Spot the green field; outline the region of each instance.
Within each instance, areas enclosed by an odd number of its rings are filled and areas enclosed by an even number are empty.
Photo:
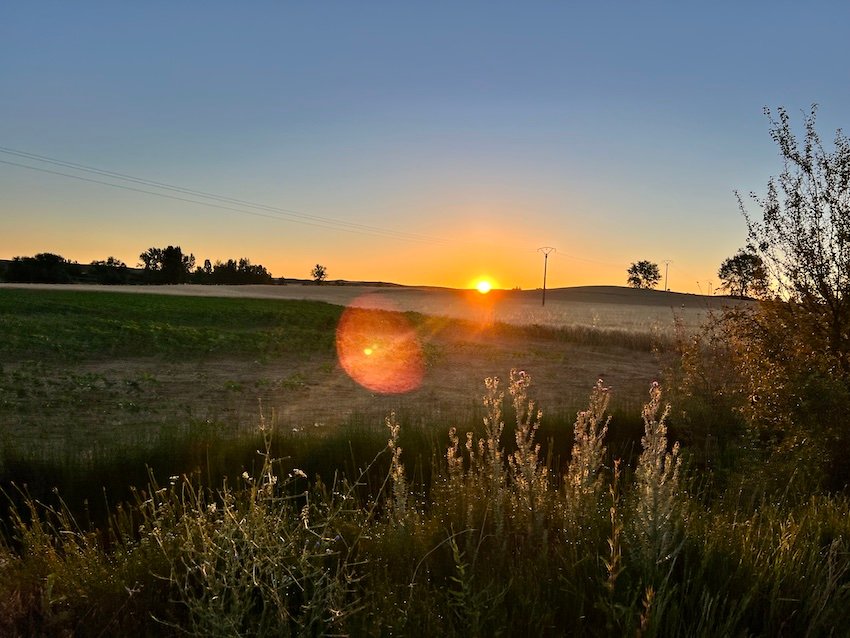
[[[670,392],[642,411],[649,383],[666,369],[671,385],[678,374],[672,338],[616,331],[475,325],[467,322],[407,314],[421,343],[427,372],[421,388],[399,397],[377,396],[347,378],[335,360],[334,333],[343,308],[316,302],[0,289],[0,480],[6,496],[0,552],[0,635],[577,635],[706,636],[843,635],[850,622],[850,510],[844,496],[785,483],[764,457],[747,450],[734,414],[698,397]],[[538,398],[544,413],[539,421],[527,402]],[[484,377],[495,373],[504,380],[485,389]],[[530,373],[508,375],[512,366]]]
[[[291,352],[306,354],[316,351],[330,351],[333,344],[333,331],[342,309],[328,304],[293,301],[282,303],[274,301],[140,295],[100,292],[35,291],[4,288],[0,290],[0,327],[4,336],[0,351],[3,361],[39,360],[58,362],[144,356],[168,358],[238,354],[242,356],[266,357]]]

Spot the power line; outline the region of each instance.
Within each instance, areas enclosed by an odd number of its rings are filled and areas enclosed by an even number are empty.
[[[589,258],[581,257],[567,253],[564,253],[559,251],[559,252],[554,253],[555,257],[575,260],[594,264],[615,267],[619,268],[627,265],[624,262],[614,263]]]
[[[74,169],[163,189],[227,203],[231,203],[281,214],[290,217],[300,218],[305,220],[336,225],[342,225],[371,232],[386,232],[407,237],[413,237],[433,241],[443,241],[435,238],[413,233],[395,231],[304,213],[299,211],[266,205],[166,183],[137,177],[128,174],[105,170],[94,167],[0,146],[0,152],[19,156],[28,159]],[[59,173],[66,176],[70,175]]]
[[[251,215],[283,222],[290,221],[327,229],[333,227],[319,223],[300,220],[288,220],[277,216],[206,202],[199,201],[188,198],[171,195],[103,181],[85,177],[22,164],[0,159],[0,163],[25,168],[31,170],[70,178],[92,183],[104,185],[123,190],[148,194],[169,199],[197,204],[204,206],[226,210],[238,213]],[[359,232],[367,235],[367,232],[354,229],[340,229],[349,232]],[[387,234],[385,235],[392,238],[412,240],[408,238]]]
[[[365,234],[371,234],[409,241],[436,244],[446,244],[451,242],[444,239],[350,222],[252,202],[133,176],[128,174],[105,170],[0,146],[0,152],[30,160],[49,164],[160,189],[218,202],[219,204],[201,201],[196,199],[163,193],[116,183],[1,159],[1,163],[31,170],[130,191],[246,214],[282,221],[290,221],[312,226]],[[275,213],[271,215],[245,210],[245,207]],[[238,208],[222,204],[237,204]]]

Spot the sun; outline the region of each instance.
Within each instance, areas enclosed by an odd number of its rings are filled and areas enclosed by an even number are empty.
[[[491,282],[487,280],[479,280],[475,286],[479,293],[486,294],[490,292],[492,288]]]

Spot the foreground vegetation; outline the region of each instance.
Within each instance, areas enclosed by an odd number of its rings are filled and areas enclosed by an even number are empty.
[[[65,507],[46,508],[32,501],[12,515],[9,540],[0,550],[0,596],[4,635],[190,634],[203,636],[352,634],[453,635],[829,635],[850,622],[848,562],[849,503],[842,497],[820,495],[801,500],[747,501],[730,491],[722,498],[706,500],[687,470],[679,446],[668,447],[665,408],[657,385],[643,411],[644,432],[634,468],[610,459],[605,446],[607,430],[618,425],[605,416],[610,392],[600,383],[593,389],[588,408],[576,415],[571,458],[563,467],[543,459],[537,438],[542,416],[527,396],[532,380],[522,372],[511,372],[507,404],[497,379],[487,379],[482,430],[466,435],[451,429],[426,481],[417,480],[411,457],[427,449],[403,450],[399,435],[409,426],[392,414],[386,420],[388,444],[373,462],[351,476],[312,477],[269,454],[273,429],[263,419],[258,427],[267,444],[257,470],[210,490],[186,475],[138,492],[134,504],[116,510],[108,526],[98,530],[81,527]],[[505,431],[503,409],[513,425]]]
[[[614,393],[599,382],[580,411],[540,414],[529,374],[513,371],[505,383],[487,378],[483,402],[466,413],[448,414],[402,406],[386,418],[356,413],[335,429],[294,429],[262,407],[235,429],[185,410],[167,411],[170,360],[181,359],[211,366],[221,354],[251,362],[285,356],[323,361],[333,354],[333,333],[341,308],[315,303],[0,290],[3,368],[0,372],[0,414],[6,427],[0,465],[6,498],[0,546],[0,635],[581,635],[704,636],[727,635],[840,635],[850,623],[850,505],[840,488],[842,472],[819,442],[811,446],[793,435],[810,422],[789,411],[782,436],[761,436],[739,375],[756,355],[736,359],[734,315],[679,343],[680,360],[666,380],[671,407],[654,384],[642,411],[613,409]],[[101,435],[103,447],[68,446],[60,457],[34,453],[52,415],[65,415],[67,426],[97,437],[86,421],[119,419],[124,425]],[[596,348],[618,336],[603,332],[491,327],[504,338],[520,332],[554,342],[568,338]],[[170,424],[149,441],[128,437],[125,430],[157,421]],[[166,369],[151,381],[129,370],[141,360]],[[807,405],[841,396],[819,384],[811,388]],[[308,378],[285,377],[273,391],[293,394]],[[116,360],[129,367],[118,376],[90,370]],[[411,316],[418,330],[430,333],[447,325]],[[642,337],[625,335],[616,347],[643,349]],[[262,396],[268,386],[243,384],[245,397]]]

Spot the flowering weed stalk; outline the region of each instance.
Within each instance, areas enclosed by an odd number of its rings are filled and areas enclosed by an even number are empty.
[[[642,408],[645,432],[641,440],[642,450],[635,473],[635,509],[632,530],[640,558],[646,573],[651,574],[654,580],[666,578],[673,566],[680,546],[680,518],[678,510],[678,500],[680,495],[679,474],[681,463],[678,442],[668,451],[666,420],[671,409],[668,404],[661,410],[661,388],[655,381],[650,388],[650,401]]]
[[[499,377],[487,377],[485,381],[486,394],[483,400],[486,412],[484,419],[485,438],[478,440],[478,459],[471,454],[471,465],[480,464],[484,472],[483,487],[487,496],[488,510],[492,512],[497,534],[503,536],[505,517],[506,475],[503,458],[504,454],[501,441],[504,424],[502,420],[502,402],[505,394],[499,390],[500,382]],[[467,448],[471,450],[471,438],[468,434]]]
[[[509,457],[512,483],[511,495],[515,512],[528,517],[529,522],[536,530],[540,531],[543,520],[543,514],[540,510],[549,486],[549,469],[539,460],[540,446],[534,439],[542,418],[542,411],[535,409],[535,403],[528,398],[528,390],[532,382],[531,376],[527,372],[511,369],[510,374],[509,392],[512,398],[516,416],[516,426],[515,437],[517,448]]]
[[[608,431],[609,417],[605,418],[610,398],[609,389],[599,379],[591,392],[588,409],[578,413],[574,426],[574,439],[570,461],[564,481],[566,493],[566,500],[569,517],[577,524],[582,513],[593,514],[596,510],[604,489],[602,470],[606,450],[604,439]]]
[[[386,418],[385,423],[390,433],[387,445],[391,455],[391,465],[389,474],[392,490],[392,497],[388,505],[391,516],[399,523],[405,523],[412,512],[410,497],[403,464],[401,460],[402,449],[398,443],[400,426],[394,411]]]

